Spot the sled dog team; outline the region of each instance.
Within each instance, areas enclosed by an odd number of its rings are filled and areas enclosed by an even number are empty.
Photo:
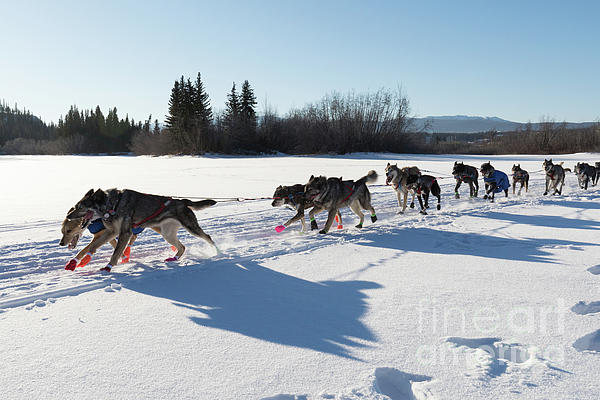
[[[177,261],[184,254],[185,246],[178,240],[177,233],[181,226],[191,234],[205,240],[219,252],[211,237],[202,230],[193,211],[198,211],[216,204],[215,200],[192,201],[142,193],[127,189],[91,190],[71,208],[62,224],[62,238],[59,245],[74,249],[86,228],[93,234],[93,240],[65,265],[65,269],[73,270],[90,262],[93,255],[103,244],[110,243],[114,249],[109,264],[100,270],[110,272],[120,259],[124,263],[129,261],[131,246],[144,228],[150,228],[160,234],[176,253],[164,261]],[[302,223],[302,231],[306,231],[305,211],[309,210],[311,230],[319,229],[315,219],[317,214],[327,210],[327,221],[319,233],[326,234],[336,220],[338,230],[343,227],[340,209],[348,207],[360,218],[356,228],[362,228],[364,221],[363,210],[369,211],[372,224],[378,219],[371,203],[371,195],[366,184],[375,182],[379,176],[372,170],[365,176],[355,181],[335,177],[311,176],[306,184],[277,187],[273,196],[272,207],[289,206],[297,212],[291,219],[275,228],[279,233],[298,220]],[[422,174],[417,166],[401,167],[388,163],[385,169],[386,185],[390,185],[397,194],[399,213],[405,213],[409,192],[412,196],[410,208],[414,208],[414,198],[419,199],[420,213],[427,214],[430,194],[437,198],[437,211],[441,208],[441,189],[436,177]],[[451,173],[456,181],[455,197],[460,198],[458,190],[463,182],[468,184],[470,197],[477,197],[479,188],[478,180],[480,171],[484,179],[485,191],[483,198],[493,202],[495,194],[503,192],[507,198],[510,184],[507,174],[494,168],[490,162],[482,164],[479,169],[461,162],[455,162]],[[549,159],[544,161],[543,167],[546,177],[545,196],[552,189],[554,195],[561,194],[567,169]],[[593,166],[579,162],[574,169],[581,188],[587,189],[589,181],[595,186],[600,176],[600,161]],[[517,164],[512,166],[513,190],[520,184],[518,195],[524,187],[528,192],[529,174]]]

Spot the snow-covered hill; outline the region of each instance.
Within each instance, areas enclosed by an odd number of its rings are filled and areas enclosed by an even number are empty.
[[[439,156],[362,154],[345,157],[200,158],[188,157],[0,157],[4,188],[0,200],[0,340],[2,399],[57,398],[330,399],[596,399],[600,390],[600,277],[598,235],[600,231],[600,192],[596,186],[585,192],[577,187],[575,175],[568,173],[563,196],[543,197],[542,156]],[[312,173],[357,179],[373,168],[381,174],[388,160],[402,165],[417,165],[437,176],[442,188],[442,210],[423,216],[412,210],[399,216],[392,188],[377,185],[370,188],[379,219],[361,230],[354,228],[356,217],[348,210],[343,211],[344,229],[327,234],[299,234],[300,224],[278,235],[273,228],[293,215],[288,209],[272,208],[269,201],[223,202],[195,214],[223,252],[217,256],[206,243],[181,232],[187,252],[178,264],[161,261],[172,254],[167,244],[154,232],[143,232],[132,249],[132,262],[119,265],[109,276],[95,272],[109,260],[110,248],[100,250],[89,265],[72,273],[62,268],[74,252],[58,246],[61,220],[69,209],[89,188],[125,187],[151,193],[186,196],[269,197],[278,184],[304,183]],[[461,188],[462,199],[454,199],[454,180],[446,178],[455,159],[477,166],[487,160],[506,173],[515,161],[532,173],[529,193],[491,203],[467,197],[468,188]],[[598,153],[554,157],[571,168],[576,161],[598,161]]]
[[[426,126],[428,126],[427,132],[438,133],[475,133],[493,130],[500,132],[514,131],[520,128],[524,128],[525,123],[511,121],[496,117],[469,116],[465,115],[457,115],[453,116],[431,116],[420,118],[415,118],[414,124],[416,129],[422,129]],[[567,129],[582,128],[591,126],[594,122],[583,122],[579,123],[567,122]],[[532,123],[532,129],[539,129],[539,123]]]

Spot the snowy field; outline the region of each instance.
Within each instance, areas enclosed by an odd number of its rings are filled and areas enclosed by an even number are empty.
[[[203,241],[180,231],[187,250],[179,264],[162,261],[173,253],[159,235],[147,229],[132,248],[131,262],[117,266],[109,276],[95,272],[107,263],[112,248],[105,246],[86,267],[69,273],[62,267],[92,236],[86,233],[75,252],[59,246],[60,224],[68,209],[90,188],[129,188],[149,193],[181,196],[270,197],[277,185],[306,182],[311,173],[357,179],[373,168],[383,177],[386,162],[418,166],[440,177],[449,176],[455,159],[479,167],[485,160],[509,174],[514,161],[530,172],[540,170],[544,156],[438,156],[361,154],[347,157],[175,158],[66,156],[0,156],[3,189],[0,198],[0,385],[2,399],[125,399],[499,399],[598,399],[600,388],[600,185],[583,192],[573,174],[567,174],[563,196],[543,197],[543,173],[532,173],[529,193],[489,203],[480,198],[468,199],[468,186],[461,187],[461,199],[453,199],[454,179],[442,179],[442,209],[424,216],[412,209],[398,216],[396,198],[390,186],[371,186],[373,203],[380,219],[372,225],[367,217],[363,230],[355,228],[356,216],[343,209],[344,228],[325,235],[299,233],[300,223],[279,234],[273,228],[294,215],[286,208],[272,208],[269,201],[223,202],[196,214],[204,230],[211,235],[223,253],[218,255]],[[552,157],[571,168],[577,161],[600,162],[600,153]],[[317,219],[322,227],[326,214]]]

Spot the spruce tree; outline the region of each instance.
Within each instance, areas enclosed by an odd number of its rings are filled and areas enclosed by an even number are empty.
[[[194,130],[196,134],[197,144],[197,149],[195,149],[201,153],[206,151],[207,138],[208,138],[210,127],[213,117],[212,109],[210,105],[209,97],[204,88],[204,86],[201,80],[201,74],[198,73],[193,91],[193,100]]]
[[[184,77],[182,75],[179,81],[175,81],[169,102],[169,113],[166,117],[166,126],[174,141],[173,145],[177,152],[180,152],[186,148],[186,142],[184,138],[185,134],[185,113],[186,115],[185,104],[186,98]]]
[[[181,111],[181,90],[179,82],[176,80],[172,89],[171,94],[168,105],[168,114],[165,119],[166,127],[171,130],[179,129],[180,125],[180,122],[182,114]]]
[[[245,80],[242,87],[240,106],[240,116],[243,139],[243,143],[247,150],[259,150],[259,146],[256,135],[257,127],[257,118],[255,108],[257,102],[253,90],[250,86],[248,80]]]
[[[235,83],[234,81],[230,92],[227,96],[226,108],[224,118],[224,125],[226,136],[226,152],[230,151],[231,146],[235,147],[239,145],[240,109],[240,100],[237,93]]]

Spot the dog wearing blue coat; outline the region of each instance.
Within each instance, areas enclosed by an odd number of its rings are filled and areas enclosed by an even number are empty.
[[[506,197],[508,197],[508,190],[511,185],[510,184],[508,176],[504,172],[497,170],[493,167],[489,161],[481,165],[480,171],[484,177],[485,187],[486,193],[483,198],[488,199],[489,198],[491,202],[494,202],[495,193],[499,193],[504,191]]]

